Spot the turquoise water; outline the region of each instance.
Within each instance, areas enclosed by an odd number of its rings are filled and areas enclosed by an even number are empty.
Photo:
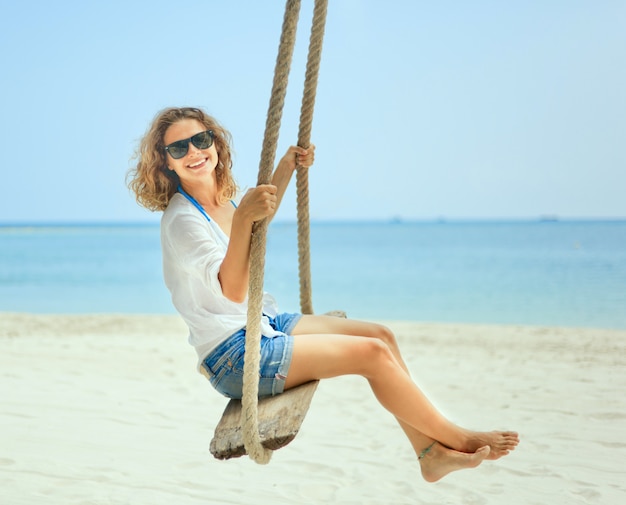
[[[626,328],[626,221],[598,222],[506,222],[313,224],[311,228],[314,308],[318,312],[336,309],[346,310],[351,317],[381,319]],[[138,313],[174,313],[162,282],[158,225],[117,226],[60,226],[0,227],[0,311],[22,311],[42,313],[78,313],[101,312]],[[296,225],[276,223],[270,228],[266,269],[266,289],[276,296],[283,310],[298,310]]]

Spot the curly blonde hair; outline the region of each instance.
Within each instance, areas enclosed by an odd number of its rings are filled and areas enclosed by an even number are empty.
[[[186,119],[193,119],[198,121],[214,133],[214,141],[218,156],[218,164],[216,170],[217,181],[219,190],[218,199],[221,203],[225,203],[234,197],[238,189],[232,174],[231,134],[213,118],[200,109],[188,107],[181,108],[167,108],[157,114],[147,132],[142,139],[135,156],[138,160],[137,165],[127,173],[127,185],[134,193],[139,204],[151,211],[162,211],[166,209],[180,182],[178,175],[167,168],[166,154],[163,139],[166,131],[173,124]]]

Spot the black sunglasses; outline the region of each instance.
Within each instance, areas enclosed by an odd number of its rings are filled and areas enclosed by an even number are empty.
[[[190,141],[197,149],[208,149],[213,145],[214,133],[212,130],[207,130],[196,134],[189,138],[177,141],[165,146],[164,150],[168,152],[173,159],[179,159],[184,157],[188,152]]]

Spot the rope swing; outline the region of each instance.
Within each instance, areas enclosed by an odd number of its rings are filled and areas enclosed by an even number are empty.
[[[251,258],[245,350],[241,423],[245,450],[256,463],[265,464],[270,462],[272,451],[263,446],[259,432],[258,398],[263,287],[268,219],[254,224],[251,245]],[[264,137],[257,184],[269,184],[271,180],[294,46],[301,0],[287,0]],[[316,0],[312,25],[299,127],[298,146],[309,148],[315,99],[327,10],[327,0]],[[308,170],[296,170],[300,291],[301,311],[306,314],[312,314],[309,234],[309,221]]]

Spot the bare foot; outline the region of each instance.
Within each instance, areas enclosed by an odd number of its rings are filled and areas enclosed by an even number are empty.
[[[474,468],[481,464],[490,455],[490,446],[485,446],[470,454],[456,451],[445,447],[440,444],[435,442],[431,450],[420,460],[421,472],[424,479],[428,482],[436,482],[448,474],[454,471],[469,468]]]
[[[487,445],[491,448],[489,455],[486,459],[491,460],[495,460],[509,454],[519,443],[519,435],[515,432],[507,431],[477,432],[467,431],[467,442],[461,450],[464,452],[472,453]]]

